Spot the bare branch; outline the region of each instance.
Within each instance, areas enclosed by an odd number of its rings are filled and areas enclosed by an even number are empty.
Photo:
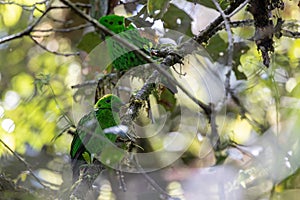
[[[22,7],[22,9],[31,11],[37,8],[37,5],[46,4],[50,2],[50,0],[41,0],[43,1],[32,3],[34,4],[29,5],[21,4],[15,1],[0,1],[0,4],[5,5],[15,5],[21,7]]]
[[[22,7],[23,9],[32,11],[35,9],[42,13],[42,15],[35,21],[25,29],[23,31],[0,38],[0,44],[8,42],[12,40],[20,38],[24,36],[29,36],[33,31],[34,33],[34,28],[39,24],[44,17],[51,17],[47,15],[50,10],[57,9],[69,9],[69,7],[67,6],[51,6],[49,7],[44,11],[38,8],[37,5],[44,4],[45,4],[51,1],[47,0],[42,0],[44,1],[37,2],[33,4],[29,5],[22,4],[12,1],[0,1],[0,4],[12,5],[16,5]],[[87,4],[77,3],[73,5],[76,7],[89,7],[91,6]],[[66,32],[77,30],[78,29],[76,28],[81,29],[85,27],[78,26],[77,28],[73,27],[73,28],[66,29]],[[52,20],[57,21],[58,21],[62,23],[66,23],[66,22],[54,19]],[[62,32],[64,31],[62,30],[57,30]],[[59,54],[60,53],[56,54],[59,55]]]
[[[23,163],[30,173],[42,187],[47,188],[48,188],[47,186],[43,184],[39,178],[35,175],[30,166],[29,163],[28,163],[19,155],[14,151],[1,139],[0,140],[0,144],[1,142],[3,146],[7,149],[22,163]]]
[[[55,55],[64,56],[68,57],[69,56],[76,56],[80,54],[80,52],[70,53],[62,53],[55,51],[53,51],[49,49],[41,44],[36,40],[34,39],[32,35],[29,36],[33,42],[46,51],[51,53]]]
[[[98,85],[96,84],[100,81],[98,80],[88,80],[90,81],[86,81],[82,83],[74,85],[71,86],[72,89],[80,88],[84,87]]]
[[[284,29],[282,29],[282,35],[286,37],[294,38],[297,39],[295,38],[300,38],[300,32],[296,32]]]
[[[238,7],[234,9],[234,11],[228,14],[228,16],[229,18],[233,16],[242,9],[248,4],[250,0],[246,0],[239,5],[238,6]]]
[[[91,26],[91,24],[84,24],[77,26],[68,28],[60,29],[53,29],[55,28],[47,29],[34,29],[30,32],[70,32],[80,30]]]
[[[224,22],[224,20],[222,16],[220,16],[214,20],[205,30],[201,31],[199,35],[195,36],[194,39],[196,41],[200,44],[205,43],[217,32],[219,28]],[[233,12],[234,13],[242,8],[241,5],[244,7],[247,3],[244,3],[249,1],[247,0],[237,0],[235,1],[230,6],[230,7],[224,10],[224,14],[230,16],[231,18]]]
[[[216,0],[212,0],[215,5],[217,9],[220,13],[224,21],[225,27],[227,33],[228,39],[228,49],[227,66],[229,66],[231,68],[232,68],[233,54],[233,38],[229,21],[229,16],[225,14],[220,5]]]
[[[276,27],[274,29],[274,33],[281,32],[282,35],[281,36],[293,38],[298,39],[296,38],[300,38],[300,32],[288,30],[287,28],[278,27],[278,31]],[[236,21],[229,22],[231,28],[235,28],[249,26],[253,26],[254,24],[254,20],[252,19],[248,19],[244,20]],[[225,27],[223,22],[221,25],[215,28],[215,34],[218,31],[223,30]],[[285,20],[284,22],[284,26],[286,24]]]
[[[50,7],[46,9],[44,13],[43,13],[41,17],[40,17],[33,23],[24,30],[18,33],[3,37],[4,38],[0,38],[0,44],[11,41],[12,40],[23,37],[24,36],[29,36],[31,32],[34,28],[35,27],[37,26],[42,19],[52,8]]]
[[[227,49],[228,53],[227,58],[227,66],[230,68],[226,74],[225,89],[226,87],[226,95],[225,99],[227,96],[229,90],[230,92],[230,78],[232,69],[233,57],[233,38],[231,30],[229,16],[225,14],[220,5],[216,0],[212,0],[217,9],[220,13],[224,21],[225,27],[227,33],[228,41],[228,47]],[[211,142],[216,150],[218,148],[219,140],[219,136],[217,128],[216,119],[215,109],[212,109],[211,118]]]
[[[168,200],[178,200],[178,198],[175,198],[171,196],[154,181],[156,180],[154,180],[144,171],[137,158],[137,156],[134,156],[132,160],[138,169],[150,185],[158,192],[159,192],[162,198]]]

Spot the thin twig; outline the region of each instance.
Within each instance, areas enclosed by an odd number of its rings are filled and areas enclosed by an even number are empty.
[[[229,16],[225,14],[220,5],[216,0],[212,0],[217,9],[221,15],[224,21],[225,27],[227,33],[228,41],[228,46],[227,51],[228,49],[227,66],[231,67],[230,68],[230,72],[231,71],[233,59],[233,38],[229,20]]]
[[[224,20],[222,16],[220,16],[217,18],[211,23],[202,31],[196,36],[195,35],[194,40],[198,42],[199,44],[206,43],[218,30],[220,25],[221,26],[224,22]],[[230,7],[224,10],[225,15],[232,16],[232,13],[235,13],[241,9],[242,9],[241,5],[244,6],[247,4],[248,0],[238,0],[234,1],[230,6]]]
[[[32,32],[70,32],[75,31],[86,28],[91,26],[91,24],[84,24],[77,26],[68,28],[60,29],[53,29],[55,28],[47,29],[33,29]]]
[[[71,24],[75,22],[72,20],[63,20],[57,19],[51,16],[47,15],[46,17],[56,23],[62,24],[66,26],[66,25],[70,25]]]
[[[229,18],[233,16],[242,9],[248,4],[249,0],[246,0],[240,4],[237,8],[235,8],[233,12],[229,13],[228,16]]]
[[[19,3],[15,1],[5,1],[1,0],[0,3],[0,4],[5,5],[14,5],[19,6],[26,9],[26,8],[28,9],[29,8],[33,8],[30,10],[37,8],[37,5],[46,4],[51,1],[49,0],[45,0],[28,5],[27,3],[27,5]],[[91,5],[89,4],[79,3],[75,3],[74,2],[75,6],[85,8],[91,8]],[[58,7],[60,6],[55,6]]]
[[[73,122],[72,121],[64,111],[61,107],[56,98],[56,96],[52,86],[50,85],[52,84],[48,84],[49,87],[52,94],[54,98],[53,98],[55,102],[56,106],[61,113],[63,117],[69,124],[69,125],[73,125]]]
[[[35,9],[33,8],[36,8],[37,5],[45,4],[50,1],[48,0],[43,0],[43,1],[32,3],[34,4],[28,5],[18,3],[15,1],[0,1],[0,4],[5,5],[16,5],[21,7],[25,9],[31,8]]]
[[[0,44],[7,42],[8,42],[15,39],[20,38],[26,35],[29,35],[33,29],[41,20],[50,10],[50,8],[48,8],[42,15],[42,16],[37,19],[33,24],[29,26],[24,30],[18,33],[6,36],[7,37],[0,38]]]
[[[53,51],[49,49],[41,44],[36,40],[34,39],[32,35],[29,36],[33,42],[46,51],[55,55],[64,56],[66,57],[71,56],[75,56],[80,55],[80,52],[70,53],[62,53],[55,51]]]
[[[254,24],[254,20],[252,19],[244,19],[246,20],[234,21],[230,22],[230,26],[233,28],[242,27],[249,26],[253,26]]]
[[[228,54],[227,61],[226,65],[230,68],[226,74],[225,89],[226,87],[226,98],[229,90],[230,92],[230,77],[232,69],[233,57],[233,38],[232,34],[229,20],[228,15],[225,14],[220,5],[216,0],[212,0],[217,9],[220,13],[224,21],[225,27],[227,33],[228,41],[228,49],[227,47]],[[211,142],[212,144],[215,148],[216,149],[218,148],[219,134],[218,135],[217,125],[215,120],[216,118],[214,109],[212,109],[211,120]]]
[[[0,140],[0,144],[1,142],[4,146],[6,148],[22,163],[24,164],[27,169],[34,178],[39,184],[45,188],[49,189],[48,186],[44,185],[39,178],[35,175],[30,166],[29,163],[28,163],[19,155],[15,152],[1,139]]]
[[[141,165],[140,165],[138,160],[136,156],[134,156],[133,159],[134,163],[138,169],[139,171],[144,177],[153,188],[162,195],[164,199],[171,200],[175,199],[172,197],[163,189],[146,173]]]
[[[282,35],[286,37],[295,38],[295,39],[300,38],[300,32],[294,32],[289,30],[283,29],[282,30]]]
[[[49,7],[44,11],[38,8],[36,5],[41,4],[48,2],[48,0],[44,0],[44,1],[37,2],[31,5],[25,5],[21,4],[11,1],[6,2],[4,1],[0,1],[0,4],[12,4],[28,8],[32,7],[32,8],[37,10],[43,14],[34,22],[25,29],[19,33],[13,34],[0,38],[0,44],[8,42],[12,40],[20,38],[24,36],[29,36],[34,29],[47,14],[50,10],[57,9],[69,9],[69,7],[65,6],[51,6]],[[73,5],[76,7],[88,7],[88,5],[84,4],[77,4],[79,3]],[[73,54],[66,54],[66,55],[59,53],[51,52],[53,53],[57,55],[65,55],[63,56],[75,55]],[[52,52],[48,50],[44,47],[39,44],[37,44],[47,51]],[[36,43],[37,43],[34,39],[32,40]],[[72,28],[68,29],[72,31]],[[77,55],[78,55],[78,51],[77,53],[74,54]]]
[[[25,29],[22,31],[18,33],[6,36],[2,38],[0,38],[0,44],[11,41],[12,40],[23,37],[24,36],[29,36],[32,30],[39,24],[43,17],[45,17],[48,12],[53,9],[52,7],[48,7],[37,20],[30,25]]]
[[[84,87],[97,85],[97,84],[99,80],[88,80],[90,81],[86,81],[82,83],[74,85],[71,86],[72,89],[80,88]]]

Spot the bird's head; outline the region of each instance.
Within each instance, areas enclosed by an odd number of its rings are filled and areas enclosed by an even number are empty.
[[[119,97],[116,96],[112,94],[109,94],[105,95],[97,101],[97,102],[94,107],[96,109],[94,110],[105,109],[110,109],[115,112],[118,112],[119,110],[124,104]]]
[[[104,16],[99,19],[99,23],[103,25],[110,30],[117,34],[123,32],[125,29],[125,18],[123,16],[113,15],[106,15],[108,16]]]

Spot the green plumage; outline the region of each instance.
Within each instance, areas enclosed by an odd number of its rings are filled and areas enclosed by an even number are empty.
[[[86,157],[91,158],[91,154],[100,154],[101,150],[108,143],[105,141],[105,137],[109,139],[113,143],[115,142],[118,136],[115,134],[104,134],[103,131],[104,129],[115,126],[120,124],[120,120],[118,115],[118,111],[122,104],[122,102],[116,95],[108,94],[99,99],[95,105],[93,111],[81,118],[78,124],[75,135],[71,144],[70,156],[71,156],[72,161],[73,177],[74,181],[78,179],[80,166],[89,162]]]
[[[131,24],[127,26],[125,22],[125,18],[121,16],[113,15],[107,15],[109,16],[104,16],[99,19],[99,22],[107,28],[120,36],[120,37],[133,44],[140,49],[148,53],[144,48],[145,45],[149,45],[149,40],[141,36],[138,30]],[[106,37],[106,42],[108,49],[109,55],[113,62],[112,63],[114,68],[120,71],[129,69],[136,66],[141,65],[146,63],[142,57],[138,56],[133,52],[129,50],[121,44],[110,37]]]

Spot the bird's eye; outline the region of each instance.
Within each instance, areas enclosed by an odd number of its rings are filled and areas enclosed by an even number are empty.
[[[107,23],[109,21],[106,19],[103,21]]]
[[[124,23],[122,21],[118,21],[118,24],[121,25]]]
[[[113,21],[110,21],[109,24],[112,25],[113,25]]]
[[[111,101],[112,100],[108,99],[107,98],[106,103],[110,103]]]

